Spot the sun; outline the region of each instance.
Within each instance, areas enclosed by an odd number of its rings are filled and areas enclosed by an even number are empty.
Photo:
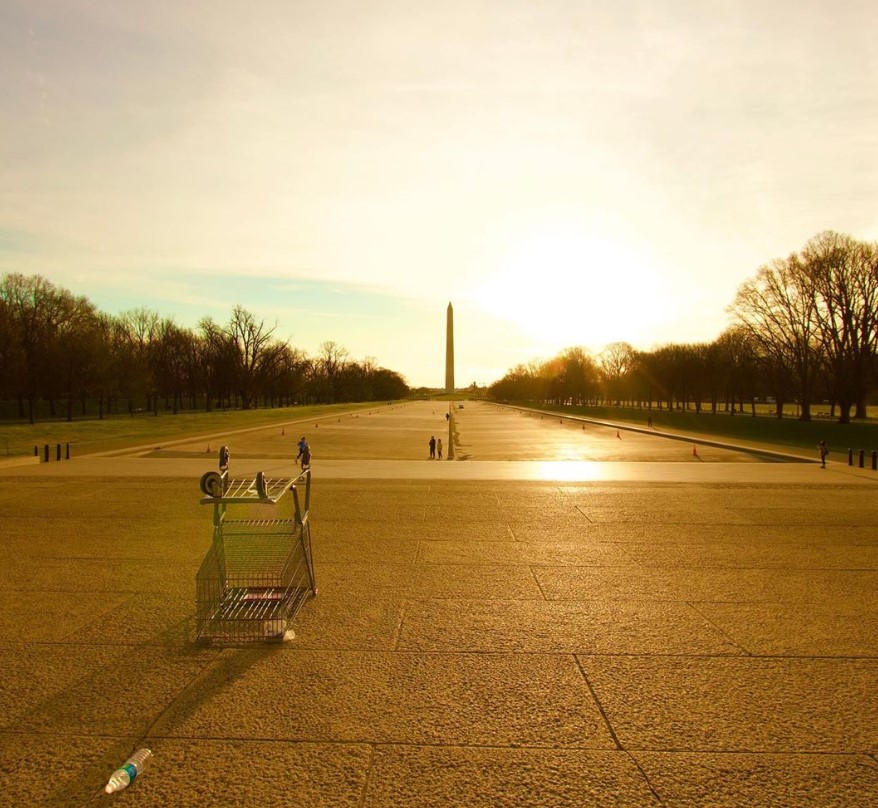
[[[634,343],[659,319],[659,285],[648,265],[628,247],[606,238],[576,230],[547,229],[537,233],[516,238],[498,254],[494,268],[476,287],[474,301],[479,308],[493,316],[513,322],[524,331],[537,349],[550,350],[575,345],[599,349],[610,342],[622,340]]]

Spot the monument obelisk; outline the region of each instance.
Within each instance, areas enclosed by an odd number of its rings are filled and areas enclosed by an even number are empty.
[[[446,352],[445,389],[446,393],[452,393],[454,390],[454,350],[453,327],[453,311],[452,304],[449,302],[447,309]]]

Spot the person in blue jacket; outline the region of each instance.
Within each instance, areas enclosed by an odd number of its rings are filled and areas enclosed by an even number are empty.
[[[311,451],[306,439],[303,435],[298,444],[298,452],[296,460],[301,460],[301,467],[304,471],[305,468],[310,466],[311,460]]]

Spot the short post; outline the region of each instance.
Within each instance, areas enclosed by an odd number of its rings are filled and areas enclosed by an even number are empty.
[[[56,460],[59,461],[61,460],[61,445],[59,442],[56,446]]]
[[[34,450],[33,452],[34,456],[39,457],[39,450],[37,445],[34,445]]]
[[[848,448],[848,466],[852,466],[853,464],[853,455],[852,448]]]
[[[864,450],[860,449],[858,453],[858,464],[859,468],[864,468]]]
[[[66,460],[70,460],[70,446],[69,441],[67,444],[66,442],[65,458]]]
[[[44,462],[48,463],[49,461],[49,445],[45,443],[44,448]]]
[[[872,449],[871,456],[871,470],[878,470],[878,451]]]

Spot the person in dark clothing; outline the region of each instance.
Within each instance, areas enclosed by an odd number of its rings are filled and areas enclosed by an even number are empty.
[[[303,435],[298,444],[299,451],[295,460],[301,460],[301,467],[304,471],[305,468],[310,466],[311,460],[311,451],[306,439]]]
[[[436,441],[435,436],[431,436],[429,443],[429,459],[435,459]]]

